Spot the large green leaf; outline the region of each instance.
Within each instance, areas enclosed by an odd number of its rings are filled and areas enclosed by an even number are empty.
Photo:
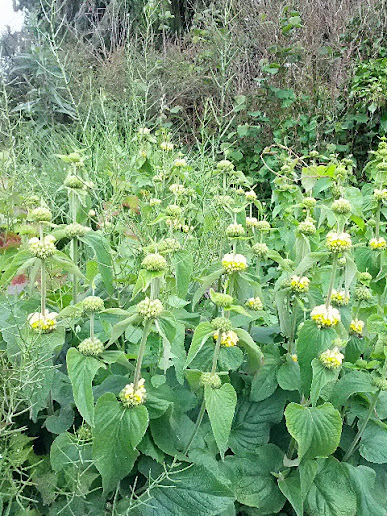
[[[69,348],[66,358],[68,374],[71,381],[75,403],[81,415],[89,425],[94,426],[94,401],[92,389],[92,382],[97,372],[100,368],[105,366],[101,361],[91,356],[86,356],[82,354],[75,348]]]
[[[301,377],[301,383],[302,389],[305,395],[309,394],[309,390],[312,382],[312,362],[314,358],[318,358],[323,351],[329,348],[336,335],[335,331],[332,329],[320,329],[313,320],[305,322],[299,334],[297,342],[297,354]]]
[[[253,402],[245,400],[238,404],[230,435],[229,444],[233,452],[237,454],[253,452],[259,446],[265,444],[269,441],[269,437],[270,429],[272,425],[280,422],[283,416],[283,412],[285,401],[283,393],[277,391],[275,394],[261,402]]]
[[[298,445],[298,451],[299,459],[305,457],[309,458],[322,457],[326,457],[335,451],[339,444],[341,435],[342,423],[340,413],[329,403],[325,403],[317,407],[307,407],[294,403],[290,403],[286,408],[285,412],[286,424],[289,432],[296,441]]]
[[[363,516],[363,514],[357,511],[356,495],[352,488],[346,468],[346,464],[342,464],[332,457],[330,457],[321,464],[312,486],[307,497],[307,514],[315,516]]]
[[[250,370],[254,371],[258,370],[261,366],[263,362],[263,354],[260,348],[254,341],[248,332],[239,328],[234,331],[238,334],[239,340],[238,345],[245,351],[248,357],[248,361]]]
[[[280,366],[277,372],[277,380],[280,387],[284,390],[292,391],[296,390],[301,391],[300,374],[300,369],[298,363],[294,361],[289,357],[285,363]]]
[[[246,454],[230,456],[226,456],[224,464],[226,473],[231,482],[232,487],[238,502],[251,507],[259,508],[259,514],[267,514],[278,513],[284,505],[285,500],[278,487],[272,472],[279,472],[283,467],[283,453],[279,448],[272,444],[268,444],[257,448]]]
[[[228,441],[235,410],[237,399],[236,393],[232,385],[228,383],[224,383],[219,389],[215,389],[210,386],[205,386],[204,393],[206,412],[207,410],[215,440],[219,449],[221,456],[224,457],[224,454],[228,447]]]
[[[118,482],[130,472],[139,453],[135,449],[145,434],[148,424],[148,413],[144,405],[129,408],[125,408],[112,393],[106,393],[98,399],[95,410],[95,432],[93,444],[93,455],[97,468],[101,475],[104,492],[109,492],[115,488]]]
[[[277,377],[277,371],[281,364],[280,357],[274,354],[265,352],[263,365],[253,377],[251,386],[250,399],[257,402],[264,400],[273,394],[278,386]]]
[[[195,330],[190,347],[187,358],[185,366],[186,367],[189,365],[198,353],[209,337],[213,335],[214,331],[210,323],[204,322],[198,325]]]
[[[340,370],[338,369],[329,369],[324,366],[319,359],[314,359],[312,362],[313,377],[311,387],[311,394],[310,398],[313,406],[315,406],[324,389],[328,386],[335,383],[338,377]]]
[[[359,392],[368,393],[372,393],[376,392],[377,388],[372,382],[372,378],[369,372],[358,371],[353,371],[342,377],[337,383],[331,397],[331,401],[335,407],[339,407],[344,404],[347,399],[352,395]]]
[[[216,516],[229,507],[234,500],[233,492],[206,469],[200,466],[193,466],[180,471],[172,472],[150,491],[151,498],[145,493],[140,499],[141,505],[131,510],[130,515],[136,516]]]
[[[193,297],[192,302],[192,306],[194,310],[196,304],[200,301],[201,298],[209,287],[216,281],[220,278],[224,271],[223,269],[218,269],[207,276],[201,279],[202,285],[196,291]]]
[[[106,239],[101,232],[96,232],[92,231],[79,239],[92,248],[95,254],[95,259],[98,264],[98,269],[107,292],[111,295],[114,291],[113,284],[113,266],[110,251],[110,246]]]
[[[365,458],[367,461],[378,464],[383,464],[387,463],[387,426],[385,423],[378,421],[370,420],[367,424],[361,439],[359,449],[361,456]]]
[[[175,270],[176,284],[176,292],[178,297],[182,299],[186,297],[191,276],[193,267],[193,256],[190,252],[181,250],[175,253],[172,258],[172,262]]]
[[[133,290],[132,297],[135,297],[140,291],[145,292],[148,288],[153,280],[156,278],[160,278],[165,275],[165,271],[149,271],[145,269],[141,269],[138,274],[137,280]]]
[[[283,495],[288,499],[292,506],[297,516],[303,516],[304,513],[303,508],[303,501],[301,489],[301,484],[299,471],[296,470],[291,472],[288,476],[284,478],[280,478],[278,481],[278,485]]]
[[[387,497],[386,493],[380,492],[374,487],[376,476],[375,470],[362,465],[356,467],[347,463],[345,465],[347,469],[354,492],[355,491],[357,499],[357,514],[371,516],[385,516],[387,513]]]

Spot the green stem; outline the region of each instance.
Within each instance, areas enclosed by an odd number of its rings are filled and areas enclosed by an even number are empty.
[[[380,233],[380,218],[381,206],[381,202],[378,202],[378,206],[376,211],[375,228],[375,236],[378,240],[379,239]]]
[[[292,351],[292,348],[295,336],[296,327],[297,319],[297,304],[296,302],[293,306],[292,316],[291,323],[291,331],[289,341],[289,353],[293,352]]]
[[[331,274],[330,282],[327,296],[326,305],[327,310],[330,306],[331,298],[333,290],[336,274],[338,262],[338,255],[336,252],[333,257],[332,267]]]
[[[41,313],[43,317],[45,317],[46,309],[47,284],[46,275],[45,260],[41,260]]]
[[[136,365],[134,376],[134,390],[137,391],[139,381],[141,377],[141,368],[143,359],[145,352],[147,339],[150,331],[151,323],[151,319],[146,319],[144,324],[144,328],[142,338],[140,344]]]
[[[185,456],[186,455],[191,445],[197,434],[201,424],[205,411],[205,402],[204,397],[203,399],[197,419],[195,425],[194,430],[183,452]]]
[[[365,418],[359,428],[357,433],[350,446],[343,458],[343,461],[347,461],[350,457],[354,451],[365,430],[367,424],[375,408],[377,400],[381,390],[379,389],[374,395],[371,402],[369,409]]]
[[[90,338],[94,338],[94,331],[95,315],[93,311],[90,315]]]
[[[77,266],[78,262],[78,242],[77,238],[73,238],[71,241],[71,250],[70,248],[71,254],[71,258],[74,264]],[[78,286],[78,280],[76,274],[72,274],[72,282],[73,300],[73,304],[77,304]]]
[[[222,332],[220,331],[218,331],[218,336],[215,347],[213,357],[213,359],[211,371],[212,374],[215,374],[217,366],[217,363],[220,351],[221,341]]]

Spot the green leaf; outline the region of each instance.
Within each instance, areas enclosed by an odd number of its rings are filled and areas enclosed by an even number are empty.
[[[301,382],[302,389],[304,394],[308,395],[312,380],[312,362],[314,358],[318,358],[321,353],[330,347],[333,339],[336,335],[335,331],[332,329],[321,329],[316,325],[314,321],[310,320],[305,322],[299,334],[297,342],[297,355],[300,368]]]
[[[334,516],[360,516],[364,513],[357,512],[356,496],[351,486],[347,471],[345,464],[342,464],[332,457],[330,457],[321,464],[312,486],[307,497],[307,514],[313,515]]]
[[[69,465],[75,463],[79,460],[79,449],[75,441],[75,435],[66,432],[59,435],[54,441],[51,446],[50,453],[50,460],[52,469],[57,473],[64,469]]]
[[[324,262],[329,255],[329,252],[311,252],[306,255],[296,268],[293,274],[301,276],[305,274],[308,270],[318,262]]]
[[[94,426],[94,401],[92,389],[92,382],[97,372],[101,367],[105,367],[102,362],[91,356],[85,356],[79,352],[76,348],[69,348],[66,358],[68,374],[72,385],[74,398],[75,403],[80,413],[89,425]]]
[[[195,357],[208,339],[209,337],[213,335],[214,331],[210,323],[204,322],[198,325],[195,330],[190,347],[187,358],[185,366],[186,368],[190,364]]]
[[[31,255],[28,250],[20,250],[14,255],[3,266],[2,264],[2,269],[3,269],[0,281],[0,286],[4,286],[12,277],[21,272],[27,268],[34,265],[38,259],[34,258],[31,258]]]
[[[132,469],[138,453],[135,449],[143,437],[148,426],[148,413],[146,407],[142,405],[130,408],[125,408],[112,393],[106,393],[98,399],[95,410],[95,432],[93,444],[93,456],[95,460],[96,466],[102,477],[103,491],[107,493],[116,488],[118,482],[128,474]]]
[[[376,392],[377,388],[372,382],[372,378],[370,374],[362,371],[353,371],[342,377],[337,383],[331,397],[331,401],[334,406],[338,408],[343,405],[350,396],[356,393],[372,393]]]
[[[215,389],[210,386],[205,386],[204,393],[205,405],[210,421],[215,440],[219,449],[222,459],[224,454],[228,448],[228,441],[231,429],[231,425],[233,420],[237,399],[236,393],[232,385],[228,383],[224,383],[220,388]]]
[[[247,353],[248,359],[249,367],[251,371],[255,371],[261,367],[263,360],[263,354],[260,348],[254,341],[248,332],[238,327],[235,331],[239,338],[239,342],[238,345]]]
[[[360,455],[368,461],[377,464],[383,464],[387,463],[387,425],[379,421],[370,420],[367,424],[361,439],[359,449]]]
[[[279,368],[277,372],[277,380],[280,387],[284,390],[292,391],[296,390],[301,391],[300,372],[298,362],[293,361],[290,357],[284,364],[282,364]]]
[[[112,295],[114,291],[113,284],[113,266],[110,251],[110,246],[106,239],[101,232],[90,232],[79,240],[82,241],[93,249],[95,254],[95,258],[98,264],[98,269],[107,292]]]
[[[192,302],[192,308],[194,309],[196,305],[209,287],[217,280],[218,280],[223,273],[223,269],[218,269],[207,276],[201,279],[202,285],[196,291],[193,297]]]
[[[67,272],[68,273],[73,274],[77,276],[82,277],[82,273],[79,269],[69,257],[64,253],[60,251],[56,251],[52,257],[49,260],[53,263],[59,266],[62,270]]]
[[[113,343],[117,341],[118,339],[126,330],[137,317],[137,313],[131,315],[127,318],[114,325],[111,332],[111,336],[107,346],[109,346]]]
[[[140,292],[145,292],[148,288],[153,279],[163,277],[166,271],[149,271],[145,269],[141,269],[139,272],[136,283],[134,287],[132,296],[133,298]]]
[[[182,299],[186,297],[191,276],[193,268],[193,256],[191,252],[185,251],[179,251],[175,252],[171,260],[175,270],[176,280],[176,292],[178,297]]]
[[[317,407],[307,407],[294,403],[290,403],[286,408],[285,413],[286,425],[290,434],[296,441],[298,445],[298,456],[300,460],[304,457],[309,458],[326,457],[335,451],[339,444],[341,435],[342,426],[342,422],[340,414],[330,403],[325,403]]]
[[[311,387],[311,393],[310,400],[311,398],[312,407],[316,405],[323,390],[328,384],[334,384],[337,380],[340,370],[341,369],[329,369],[324,366],[319,359],[315,359],[312,361],[313,377]]]
[[[345,463],[350,479],[352,487],[356,494],[357,500],[357,514],[371,516],[385,516],[387,511],[387,503],[385,494],[381,493],[374,487],[376,476],[376,472],[372,469],[363,465],[355,467],[351,464]]]
[[[281,363],[279,358],[273,354],[265,353],[263,366],[260,369],[253,377],[251,386],[250,399],[257,402],[264,400],[273,394],[278,386],[277,379],[277,371]]]
[[[259,514],[267,514],[278,513],[284,505],[285,500],[278,487],[271,472],[279,472],[283,467],[283,453],[279,448],[272,444],[268,444],[241,455],[227,456],[224,462],[224,468],[231,483],[233,489],[238,502],[251,507],[259,508]]]
[[[139,500],[144,502],[138,507],[131,510],[131,516],[174,516],[216,516],[224,510],[227,509],[234,500],[231,490],[218,480],[205,468],[201,466],[192,466],[180,471],[173,471],[150,491],[151,501],[146,493]]]
[[[278,479],[278,484],[279,488],[284,496],[288,499],[292,506],[297,516],[303,516],[304,513],[303,508],[303,500],[301,490],[301,484],[299,471],[296,470],[291,472],[287,477]]]
[[[285,401],[283,393],[277,391],[275,394],[261,402],[253,402],[245,400],[238,404],[230,435],[229,442],[230,447],[235,454],[240,454],[253,452],[259,446],[265,444],[269,441],[269,435],[271,426],[281,421],[283,417],[283,412]]]

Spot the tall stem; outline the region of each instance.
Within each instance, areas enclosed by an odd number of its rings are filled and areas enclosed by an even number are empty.
[[[359,428],[357,433],[350,446],[343,458],[343,461],[347,461],[350,457],[354,451],[356,447],[364,432],[368,422],[375,408],[378,397],[381,391],[379,389],[374,395],[371,402],[370,406],[365,418]]]
[[[221,338],[222,334],[221,331],[218,331],[218,336],[215,347],[213,356],[213,360],[212,365],[211,372],[213,375],[216,371],[218,358],[219,357],[221,342]]]
[[[332,267],[331,274],[330,282],[327,296],[326,305],[327,310],[330,306],[331,298],[333,290],[335,279],[337,269],[338,259],[338,255],[336,252],[333,257]]]
[[[376,212],[375,225],[375,236],[378,240],[379,239],[380,231],[380,220],[381,204],[379,201]]]
[[[94,329],[95,317],[95,313],[93,312],[91,312],[90,317],[90,337],[93,338],[94,338]]]
[[[196,436],[201,424],[205,411],[205,402],[204,397],[203,399],[197,419],[195,425],[194,430],[183,452],[185,456],[186,455],[192,443]]]
[[[151,323],[151,319],[146,319],[144,326],[142,337],[140,344],[136,365],[134,376],[134,390],[137,391],[139,381],[141,377],[141,368],[146,346],[147,339],[150,331]]]
[[[46,298],[47,292],[46,273],[45,260],[42,259],[41,262],[41,313],[44,319],[45,316],[46,310]]]
[[[77,266],[78,262],[78,242],[77,238],[72,238],[70,246],[71,258],[74,264]],[[77,304],[78,286],[78,280],[76,274],[72,274],[72,282],[73,300],[73,304]]]

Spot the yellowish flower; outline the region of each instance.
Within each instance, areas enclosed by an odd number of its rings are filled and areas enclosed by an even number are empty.
[[[307,235],[311,235],[315,233],[316,233],[317,230],[313,219],[305,219],[305,220],[301,222],[298,226],[298,231],[303,234]]]
[[[236,346],[239,340],[239,339],[237,335],[234,331],[230,330],[229,331],[221,333],[221,343],[220,341],[221,346],[226,347],[232,347]],[[213,337],[216,342],[217,340],[219,335],[218,331],[215,331]]]
[[[245,194],[244,194],[247,201],[253,201],[257,199],[257,197],[256,193],[252,190],[250,191],[246,191]]]
[[[347,233],[343,233],[329,232],[326,238],[326,245],[329,250],[334,253],[338,253],[341,252],[346,251],[351,248],[351,236]]]
[[[290,355],[291,359],[295,362],[298,362],[298,359],[297,354],[292,354]]]
[[[320,360],[321,362],[326,368],[331,369],[336,369],[341,367],[344,356],[338,349],[336,346],[335,348],[331,350],[329,349],[320,354]]]
[[[164,151],[172,151],[174,147],[175,146],[171,143],[166,141],[164,141],[160,143],[160,149]]]
[[[134,388],[134,383],[128,384],[122,389],[119,395],[120,400],[126,408],[129,408],[140,405],[144,403],[146,399],[146,394],[145,381],[143,378],[139,380],[138,385],[136,391]]]
[[[232,223],[234,224],[230,224],[226,229],[226,233],[228,237],[239,237],[244,235],[245,233],[245,231],[242,225],[237,223]]]
[[[50,333],[55,330],[57,324],[56,319],[58,314],[55,312],[46,312],[44,316],[41,312],[36,312],[28,315],[27,319],[30,326],[35,332],[40,333]]]
[[[175,196],[179,196],[183,195],[186,191],[186,189],[183,184],[179,184],[175,183],[177,184],[173,184],[169,187],[169,191],[175,195]]]
[[[241,272],[247,269],[247,264],[246,257],[240,254],[233,254],[229,253],[225,254],[222,260],[222,266],[228,274],[236,272]]]
[[[259,311],[263,309],[263,305],[262,300],[258,297],[254,297],[250,298],[246,301],[245,306],[255,311]]]
[[[350,326],[350,333],[358,336],[362,336],[365,323],[364,322],[364,321],[357,319],[355,319],[351,321]]]
[[[42,240],[36,237],[31,238],[28,243],[28,247],[31,254],[35,257],[42,259],[42,260],[51,257],[55,253],[56,249],[54,243],[55,239],[52,235],[48,235]]]
[[[382,250],[386,249],[387,245],[386,240],[382,237],[378,237],[380,238],[372,238],[369,242],[369,246],[374,250]]]
[[[291,290],[298,293],[305,293],[309,291],[310,280],[306,277],[301,277],[295,275],[291,277],[290,284]]]
[[[334,289],[333,289],[331,297],[331,302],[336,306],[340,306],[347,305],[350,299],[350,296],[343,290],[338,291]]]
[[[327,308],[326,305],[319,305],[314,307],[311,313],[311,319],[315,321],[318,326],[324,328],[334,327],[337,323],[341,321],[341,317],[339,311],[335,308],[331,307]]]

